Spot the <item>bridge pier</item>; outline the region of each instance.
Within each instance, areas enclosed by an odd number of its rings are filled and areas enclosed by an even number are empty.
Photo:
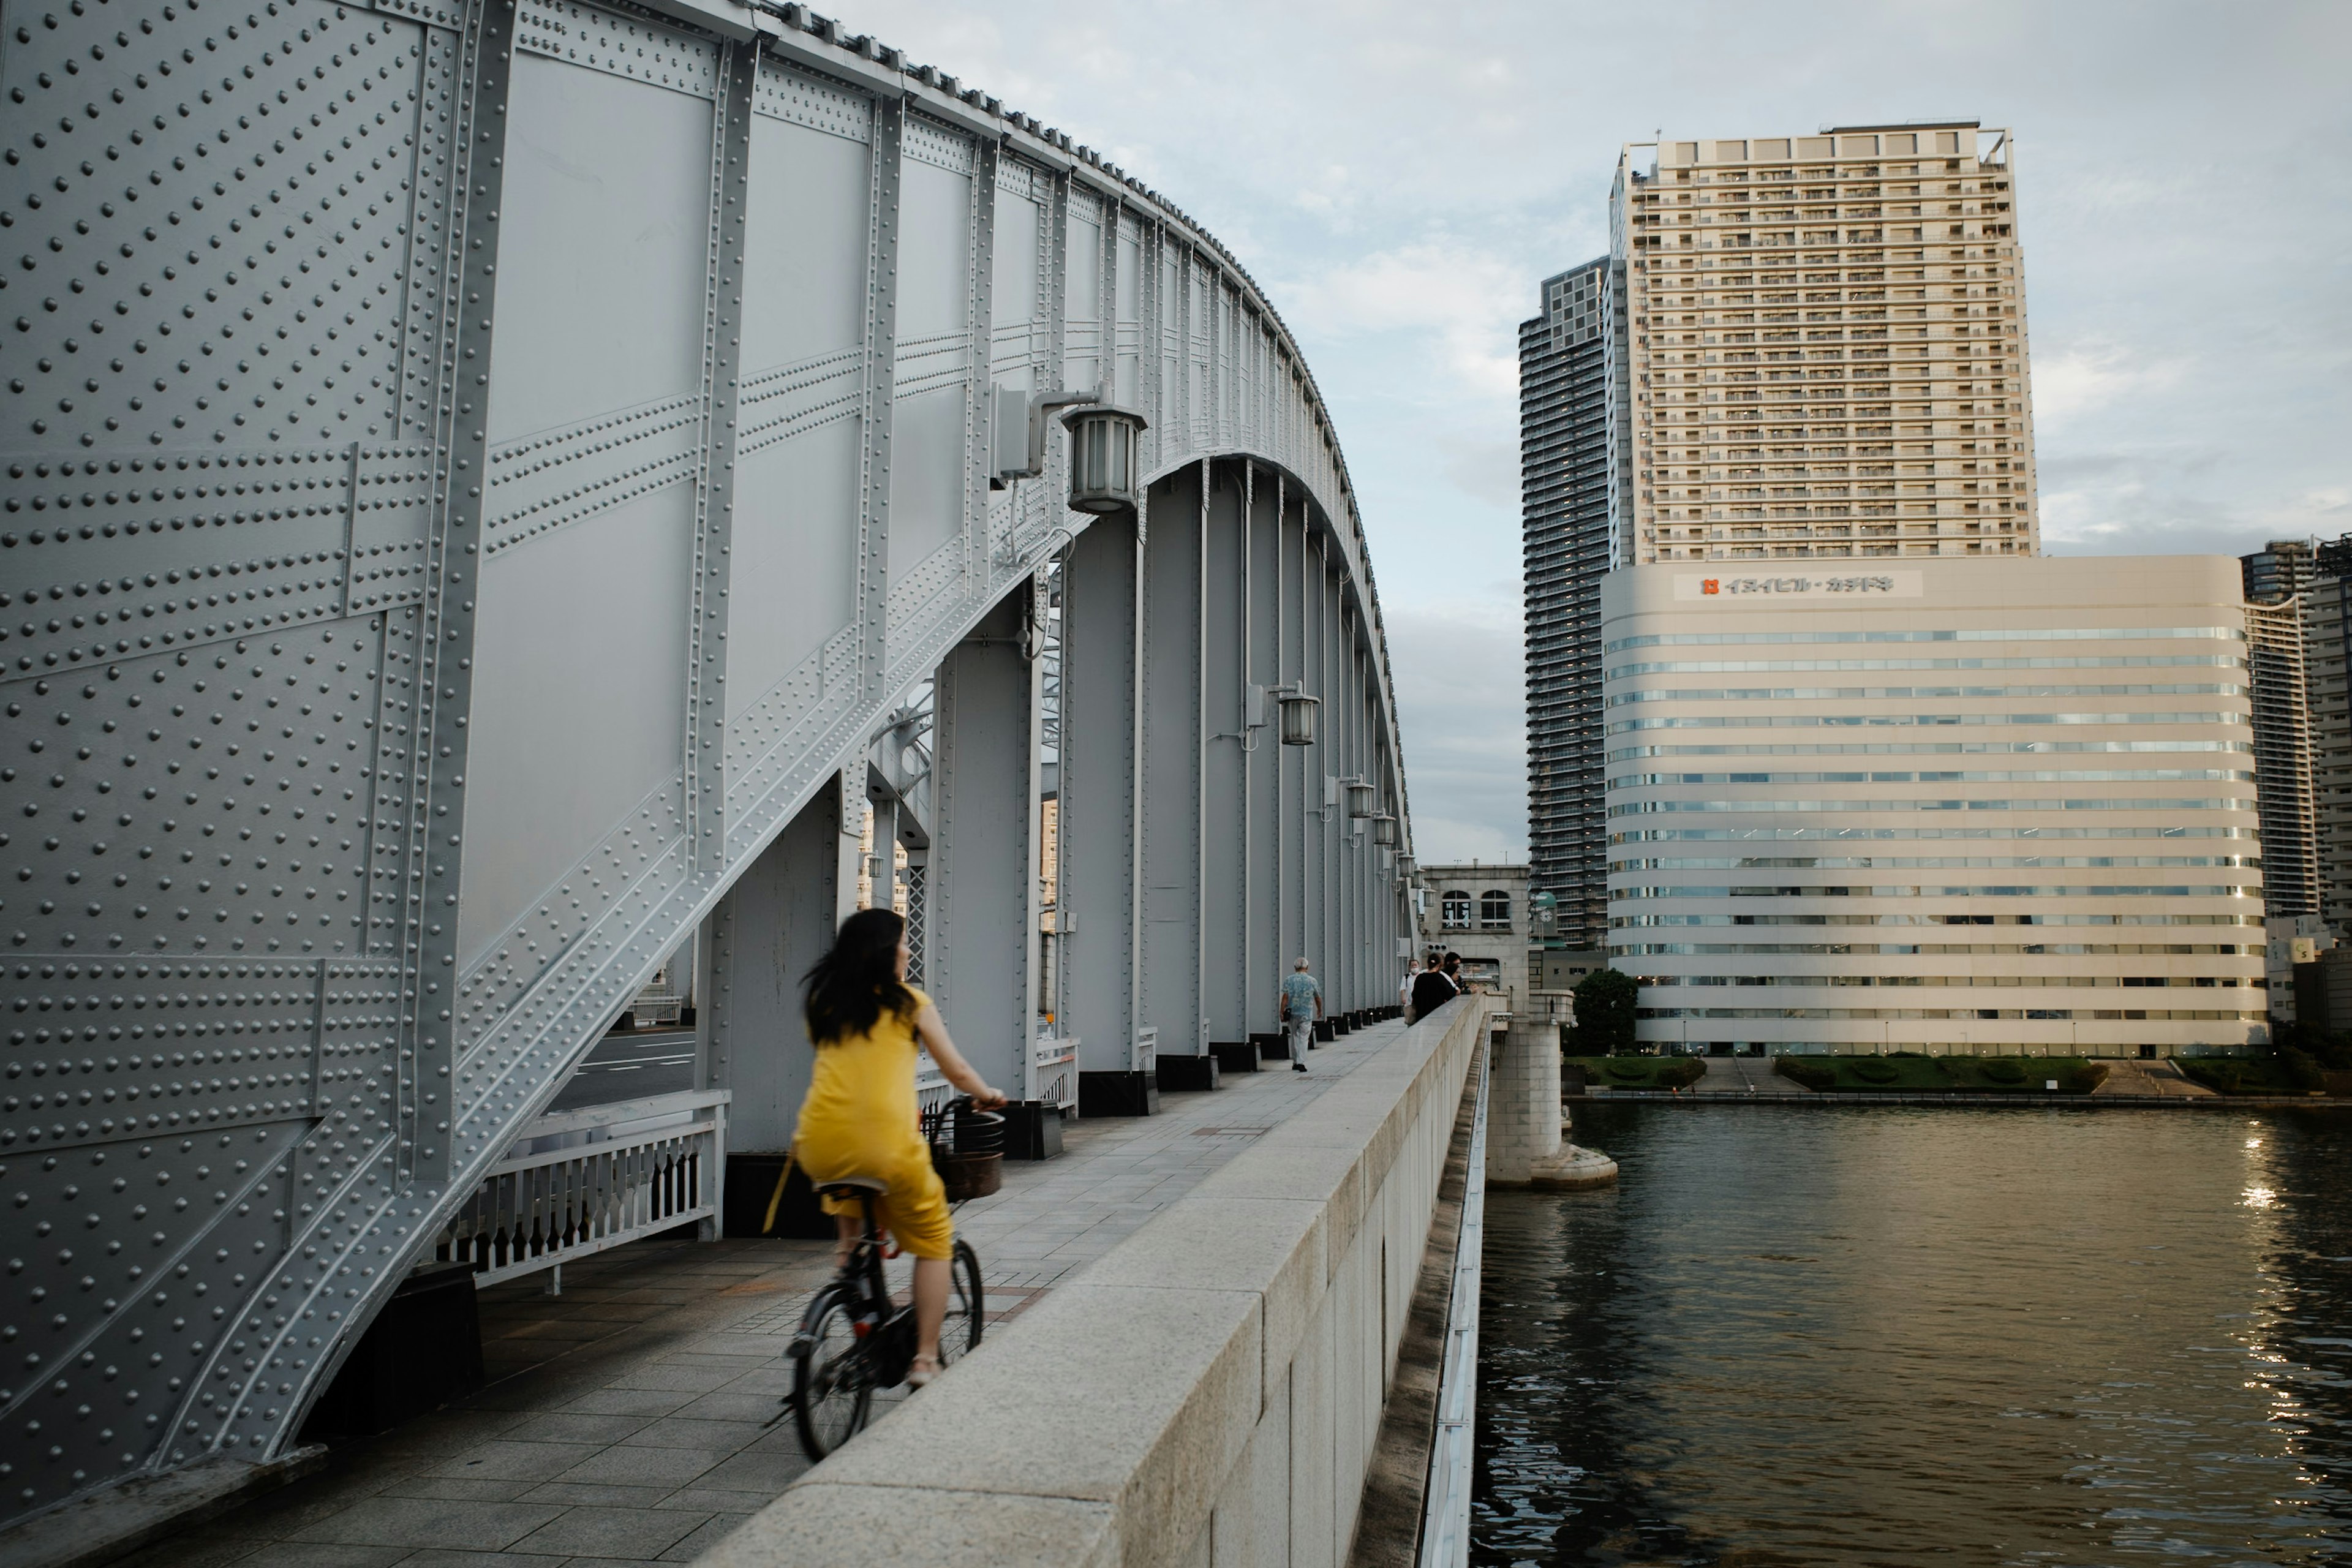
[[[926,987],[952,1026],[958,1047],[981,1074],[1016,1102],[1061,1106],[1075,1102],[1076,1087],[1068,1066],[1039,1067],[1037,1005],[1043,671],[1035,656],[1043,636],[1035,584],[1030,582],[1003,598],[940,662],[934,685],[933,767],[935,828],[928,880]]]
[[[1056,893],[1066,1031],[1077,1037],[1081,1114],[1148,1115],[1157,1110],[1160,1082],[1153,1045],[1138,1007],[1143,823],[1140,819],[1143,545],[1138,526],[1127,517],[1109,516],[1094,524],[1071,545],[1063,564],[1062,697]],[[1189,1059],[1189,1043],[1174,1042]]]
[[[729,1118],[729,1155],[773,1156],[787,1148],[813,1069],[801,1016],[800,978],[830,946],[840,921],[855,908],[859,795],[838,773],[827,781],[728,892],[709,918],[702,990],[707,998],[706,1081],[695,1087],[733,1090]]]

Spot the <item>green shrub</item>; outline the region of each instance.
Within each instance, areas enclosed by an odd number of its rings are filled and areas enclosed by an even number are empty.
[[[1790,1056],[1774,1058],[1774,1071],[1806,1089],[1825,1092],[1835,1086],[1836,1077],[1835,1069],[1825,1062]]]
[[[2003,1086],[2016,1086],[2026,1082],[2026,1071],[2022,1064],[2013,1058],[1979,1058],[1975,1065],[1979,1074],[1990,1082]]]
[[[1901,1075],[1900,1069],[1892,1062],[1874,1058],[1860,1058],[1853,1060],[1849,1066],[1853,1075],[1867,1083],[1879,1084],[1891,1084],[1896,1082]]]
[[[2309,1092],[2324,1089],[2326,1082],[2324,1072],[2319,1063],[2308,1052],[2288,1046],[2276,1053],[2275,1060],[2280,1070],[2291,1087],[2300,1092]]]
[[[1701,1058],[1685,1057],[1668,1059],[1660,1065],[1655,1077],[1660,1087],[1677,1089],[1689,1087],[1706,1076],[1707,1064]]]
[[[1654,1073],[1649,1058],[1606,1058],[1601,1064],[1602,1074],[1612,1082],[1626,1085],[1646,1085]]]
[[[2230,1094],[2240,1092],[2243,1076],[2240,1064],[2232,1058],[2195,1058],[2184,1057],[2176,1058],[2176,1064],[2184,1076],[2220,1093]]]

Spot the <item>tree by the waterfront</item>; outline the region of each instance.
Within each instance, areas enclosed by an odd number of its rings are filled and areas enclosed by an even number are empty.
[[[1636,1051],[1636,1011],[1639,985],[1633,977],[1614,969],[1601,968],[1586,976],[1574,989],[1575,1016],[1568,1054],[1581,1056],[1629,1055]]]

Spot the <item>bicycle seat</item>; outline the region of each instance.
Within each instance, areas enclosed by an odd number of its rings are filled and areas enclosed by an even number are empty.
[[[845,1200],[860,1194],[883,1195],[887,1192],[887,1184],[880,1179],[852,1176],[817,1184],[816,1190],[821,1195]]]

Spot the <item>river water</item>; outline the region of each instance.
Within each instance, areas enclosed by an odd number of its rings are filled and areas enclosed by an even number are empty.
[[[1474,1563],[1522,1564],[2313,1563],[2352,1561],[2352,1114],[2306,1112],[1619,1106],[1578,1107],[1575,1139],[1621,1162],[1614,1190],[1546,1196],[1491,1190],[1486,1209]]]

